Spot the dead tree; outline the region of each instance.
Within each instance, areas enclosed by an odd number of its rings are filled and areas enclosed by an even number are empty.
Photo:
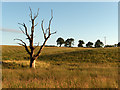
[[[21,27],[20,30],[21,30],[23,34],[25,34],[27,38],[25,38],[29,40],[29,46],[27,46],[27,44],[21,39],[16,39],[14,40],[18,40],[22,43],[17,43],[20,45],[24,47],[27,52],[30,56],[30,68],[35,68],[35,63],[36,59],[40,56],[41,52],[43,49],[47,41],[50,37],[51,35],[57,33],[55,32],[51,33],[51,27],[50,29],[51,25],[51,22],[53,18],[53,13],[51,9],[51,19],[49,20],[49,24],[47,29],[45,30],[44,31],[43,24],[44,20],[42,20],[41,26],[44,37],[44,41],[42,45],[40,46],[38,51],[36,52],[35,53],[35,48],[39,46],[39,42],[37,46],[34,46],[33,44],[34,36],[33,38],[34,34],[34,30],[35,26],[39,25],[37,24],[39,23],[35,24],[35,19],[38,17],[39,9],[38,10],[36,16],[35,13],[33,17],[32,15],[32,11],[30,7],[30,15],[29,15],[31,20],[30,20],[32,24],[31,29],[31,33],[29,36],[26,24],[24,22],[23,24],[19,23],[18,24],[22,25],[24,27],[24,31]]]

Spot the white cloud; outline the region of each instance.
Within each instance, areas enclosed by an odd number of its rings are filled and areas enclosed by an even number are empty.
[[[0,28],[0,31],[10,32],[21,33],[23,33],[19,30],[13,29],[4,28]]]

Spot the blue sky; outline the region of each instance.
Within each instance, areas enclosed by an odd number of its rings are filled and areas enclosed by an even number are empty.
[[[57,31],[57,32],[54,36],[53,34],[49,40],[48,39],[47,45],[56,45],[56,41],[58,37],[61,37],[65,39],[65,40],[68,38],[74,38],[75,40],[75,45],[73,46],[77,46],[78,42],[78,40],[84,40],[85,44],[86,43],[89,41],[95,43],[96,40],[99,39],[104,42],[104,38],[106,35],[107,44],[114,44],[118,42],[118,3],[116,2],[69,2],[60,2],[56,3],[52,2],[44,2],[46,3],[40,2],[34,2],[36,3],[30,2],[25,2],[19,3],[21,2],[16,3],[10,2],[3,2],[2,5],[2,29],[3,27],[2,34],[2,44],[5,45],[17,45],[17,41],[14,41],[14,38],[20,38],[27,42],[28,43],[25,38],[25,35],[21,33],[20,32],[18,23],[23,23],[24,21],[30,30],[31,24],[29,21],[30,19],[29,15],[30,11],[29,10],[29,6],[31,7],[34,13],[36,13],[38,8],[40,8],[39,12],[39,16],[37,18],[35,22],[39,24],[38,25],[35,29],[35,38],[34,43],[40,42],[41,45],[44,39],[43,40],[43,36],[42,31],[40,25],[43,18],[44,20],[44,28],[47,28],[49,19],[50,19],[51,13],[51,9],[53,9],[53,20],[51,26],[51,32]]]

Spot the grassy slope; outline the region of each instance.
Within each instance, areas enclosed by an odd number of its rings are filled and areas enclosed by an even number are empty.
[[[27,60],[29,56],[28,55],[26,51],[25,52],[24,47],[18,46],[6,46],[8,45],[2,47],[2,59],[5,60]],[[65,47],[67,48],[63,47],[60,48],[56,47],[45,47],[42,52],[42,55],[47,55],[56,54],[60,54],[66,52],[70,52],[75,51],[78,50],[76,51],[81,50],[88,50],[85,48],[69,48]],[[36,51],[40,48],[39,47],[35,49],[37,50]]]
[[[28,56],[23,47],[15,46],[3,46],[2,49],[3,69],[3,73],[2,77],[3,83],[2,85],[5,89],[5,87],[24,88],[28,88],[32,87],[37,88],[44,87],[49,87],[53,88],[58,87],[64,87],[89,88],[95,88],[93,87],[101,88],[99,87],[108,88],[117,88],[118,86],[118,71],[117,67],[118,63],[118,56],[117,58],[118,52],[118,48],[107,48],[103,49],[103,48],[98,49],[92,48],[93,49],[85,48],[67,48],[61,47],[63,48],[53,47],[46,47],[41,55],[38,59],[36,63],[36,70],[29,69],[29,65]],[[12,79],[12,84],[11,82]]]

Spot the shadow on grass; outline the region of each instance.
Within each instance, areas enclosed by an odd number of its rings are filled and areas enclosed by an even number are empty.
[[[13,62],[12,63],[2,62],[2,69],[18,69],[23,68],[21,69],[25,68],[29,68],[29,66],[27,65],[20,64]]]
[[[105,50],[100,51],[98,50],[86,50],[84,51],[76,51],[58,54],[46,55],[41,55],[38,59],[42,61],[58,62],[60,61],[64,62],[62,61],[66,62],[70,62],[68,63],[73,62],[85,62],[89,63],[87,62],[96,63],[106,63],[111,62],[109,63],[118,62],[118,57],[115,56],[119,53],[117,51],[111,52],[113,51],[109,51],[109,52]]]

